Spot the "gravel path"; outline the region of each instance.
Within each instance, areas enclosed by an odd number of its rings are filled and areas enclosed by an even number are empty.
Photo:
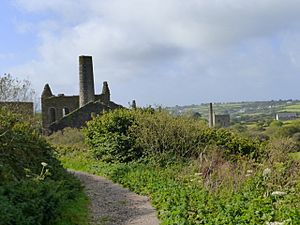
[[[133,193],[117,184],[112,183],[111,181],[99,176],[91,175],[86,173],[75,171],[69,171],[81,180],[85,187],[85,191],[91,200],[90,210],[91,220],[91,224],[96,225],[158,225],[159,221],[157,218],[156,213],[152,206],[151,206],[147,197],[138,195]]]

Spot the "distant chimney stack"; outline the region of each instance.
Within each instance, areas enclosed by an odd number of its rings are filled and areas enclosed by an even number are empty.
[[[132,109],[137,109],[136,101],[134,99],[132,102],[131,108],[132,106]]]
[[[213,126],[213,104],[211,103],[209,103],[209,119],[208,117],[209,123],[209,127],[212,128]]]
[[[94,101],[95,99],[94,80],[93,70],[93,66],[92,57],[90,56],[79,56],[79,80],[80,84],[79,103],[79,107],[81,107],[90,102]]]

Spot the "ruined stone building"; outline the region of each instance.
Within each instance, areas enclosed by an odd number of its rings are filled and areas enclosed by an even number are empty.
[[[297,113],[293,112],[278,112],[275,117],[276,120],[284,121],[287,120],[294,120],[298,118],[297,115]]]
[[[211,102],[209,105],[209,119],[208,117],[209,123],[209,127],[218,127],[216,128],[225,127],[229,127],[230,125],[230,115],[228,114],[219,115],[215,114],[213,110],[213,106]]]
[[[67,127],[79,128],[83,126],[85,122],[91,119],[93,115],[99,114],[111,110],[123,107],[115,103],[110,100],[110,91],[107,82],[103,82],[102,94],[97,95],[95,94],[94,81],[92,57],[90,56],[79,56],[79,84],[80,82],[79,96],[66,96],[61,94],[54,96],[48,84],[45,85],[41,98],[42,116],[42,126],[45,133],[51,133],[55,131],[61,130]]]

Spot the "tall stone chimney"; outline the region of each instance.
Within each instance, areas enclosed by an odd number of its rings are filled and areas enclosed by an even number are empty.
[[[209,103],[209,119],[208,117],[209,123],[209,127],[212,128],[213,126],[213,107],[212,103]]]
[[[94,101],[95,99],[94,81],[93,70],[93,66],[92,57],[90,56],[79,56],[79,80],[80,84],[79,95],[79,107],[81,107],[90,102]]]

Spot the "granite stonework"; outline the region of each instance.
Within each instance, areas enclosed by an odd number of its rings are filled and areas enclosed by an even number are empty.
[[[117,108],[122,108],[122,106],[110,101],[110,92],[107,81],[103,82],[102,94],[98,95],[94,94],[94,80],[92,58],[91,56],[79,56],[79,72],[80,90],[78,96],[65,96],[63,93],[56,96],[52,93],[50,86],[46,83],[41,97],[42,115],[42,124],[45,135],[56,131],[61,130],[67,127],[79,128],[83,126],[86,122],[92,118],[92,115],[100,114],[106,111],[113,110]]]
[[[215,114],[215,113],[213,109],[213,105],[211,102],[209,105],[209,115],[208,119],[209,123],[209,127],[214,128],[212,127],[218,128],[225,127],[225,128],[230,126],[230,115],[228,114],[221,114],[223,115]]]

